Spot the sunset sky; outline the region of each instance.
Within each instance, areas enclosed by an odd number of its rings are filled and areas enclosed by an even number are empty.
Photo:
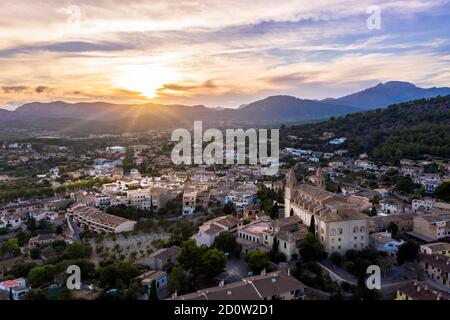
[[[374,1],[348,0],[335,1],[319,0],[235,1],[107,0],[83,1],[46,0],[0,1],[0,107],[11,109],[26,102],[62,100],[71,102],[84,101],[104,101],[120,103],[160,103],[203,104],[209,106],[233,107],[275,94],[288,94],[303,98],[320,98],[341,96],[389,80],[409,81],[424,87],[439,86],[450,86],[450,3],[442,0]],[[369,5],[378,5],[381,11],[381,29],[369,29],[366,24]]]

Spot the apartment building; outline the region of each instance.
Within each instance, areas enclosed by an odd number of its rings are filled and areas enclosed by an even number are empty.
[[[67,210],[68,217],[72,217],[76,223],[83,227],[87,228],[95,232],[102,233],[116,233],[132,231],[136,223],[135,221],[130,220],[126,219],[116,216],[105,213],[97,209],[80,204],[76,204]]]
[[[425,282],[417,281],[411,281],[402,285],[398,288],[396,292],[396,296],[395,300],[450,300],[450,295],[446,292],[432,287]]]
[[[131,190],[127,191],[127,198],[128,204],[139,209],[148,210],[152,207],[155,211],[164,208],[167,203],[171,198],[170,194],[166,189],[162,188],[149,188],[145,189],[141,189]]]
[[[438,284],[445,287],[450,291],[450,257],[442,255],[428,254],[419,254],[419,263],[424,270],[427,277]]]
[[[450,235],[450,214],[430,214],[426,215],[419,215],[414,217],[413,224],[413,229],[414,235],[423,240],[431,242]]]
[[[450,257],[450,243],[442,242],[435,242],[437,243],[424,244],[420,246],[420,252],[423,254],[435,254],[444,255]]]

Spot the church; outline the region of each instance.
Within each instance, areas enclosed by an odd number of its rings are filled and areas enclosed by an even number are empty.
[[[320,167],[314,176],[310,177],[309,182],[297,183],[294,170],[292,169],[287,173],[285,189],[285,218],[294,215],[300,217],[301,221],[309,227],[313,218],[317,237],[322,244],[326,253],[338,252],[343,254],[350,249],[360,250],[369,246],[369,232],[368,227],[369,221],[369,217],[361,212],[371,207],[371,204],[364,198],[356,196],[343,196],[325,190],[325,177]]]

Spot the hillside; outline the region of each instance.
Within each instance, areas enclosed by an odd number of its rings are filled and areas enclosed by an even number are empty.
[[[348,149],[353,156],[366,151],[375,159],[383,161],[396,161],[403,157],[417,158],[425,154],[444,157],[450,157],[450,95],[443,97],[417,100],[390,106],[386,108],[351,114],[318,123],[283,128],[280,134],[283,138],[281,145],[300,148],[327,151],[333,151],[337,149]],[[346,137],[347,141],[341,145],[330,145],[327,140],[321,139],[324,132],[333,132],[336,137]],[[303,138],[301,142],[294,142],[287,140],[288,134]]]

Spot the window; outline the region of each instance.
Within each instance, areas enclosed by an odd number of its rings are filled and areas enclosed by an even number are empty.
[[[343,232],[343,229],[342,228],[338,228],[338,233],[340,236]]]
[[[286,242],[284,242],[284,243],[284,247],[286,250],[287,246]]]
[[[358,232],[358,228],[356,225],[353,229],[353,233],[357,233]]]

